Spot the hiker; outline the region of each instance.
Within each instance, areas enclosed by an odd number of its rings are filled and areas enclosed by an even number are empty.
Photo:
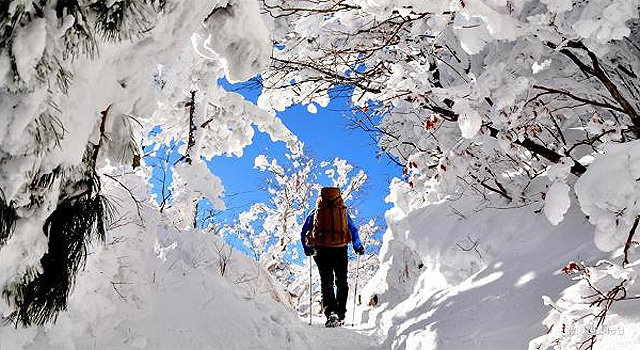
[[[348,262],[347,245],[351,242],[356,253],[363,256],[365,250],[359,238],[358,232],[346,210],[339,188],[333,187],[325,187],[321,189],[316,208],[307,217],[303,226],[301,234],[301,239],[304,250],[306,256],[313,256],[318,268],[321,279],[322,302],[327,319],[325,327],[336,327],[344,324],[348,292],[347,273]],[[334,295],[334,274],[335,278],[336,293]]]

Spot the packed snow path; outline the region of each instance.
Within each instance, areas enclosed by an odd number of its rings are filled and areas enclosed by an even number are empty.
[[[360,350],[375,349],[382,349],[381,345],[377,345],[375,337],[361,333],[358,326],[353,327],[348,324],[343,327],[333,328],[326,328],[324,325],[324,318],[314,318],[314,324],[309,326],[307,321],[308,332],[307,336],[309,349],[340,349],[351,350],[356,349]]]

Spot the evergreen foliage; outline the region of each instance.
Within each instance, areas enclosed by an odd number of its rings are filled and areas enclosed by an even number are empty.
[[[34,142],[30,153],[45,153],[60,145],[60,142],[64,136],[65,129],[64,126],[56,114],[60,112],[60,111],[54,101],[51,101],[47,104],[49,108],[37,116],[29,127],[29,132]]]
[[[0,249],[13,232],[17,218],[16,210],[11,205],[11,204],[6,202],[3,194],[0,189]]]
[[[58,0],[55,8],[57,17],[62,21],[67,16],[72,15],[74,19],[73,25],[67,30],[62,38],[65,49],[63,56],[64,59],[75,57],[79,53],[92,57],[97,53],[97,44],[95,39],[85,11],[77,0]]]
[[[40,1],[34,1],[32,4],[35,10],[33,14],[28,11],[23,4],[14,5],[11,1],[4,1],[0,2],[0,52],[11,46],[13,38],[13,34],[16,28],[30,22],[34,17],[38,13],[40,18],[42,15],[42,6],[46,4],[47,0],[42,0]]]
[[[110,6],[104,2],[96,2],[89,6],[96,13],[96,20],[95,27],[98,33],[102,35],[107,41],[118,41],[142,35],[146,32],[152,29],[152,23],[146,19],[151,13],[152,9],[147,4],[150,2],[146,0],[122,0],[114,3]]]
[[[63,197],[56,209],[46,220],[43,230],[49,239],[48,250],[41,259],[41,271],[29,271],[13,289],[6,288],[3,292],[3,296],[9,304],[13,304],[16,310],[7,318],[17,325],[27,326],[44,324],[49,321],[55,321],[59,312],[66,309],[68,297],[79,269],[84,266],[87,254],[87,246],[95,236],[104,241],[106,234],[106,220],[111,217],[112,209],[100,190],[100,180],[94,169],[90,168],[85,173],[83,179],[71,184],[67,188],[81,189],[80,193]],[[41,179],[43,183],[49,182],[53,175]],[[91,148],[87,155],[91,155],[95,149]],[[88,164],[94,163],[89,159]]]
[[[17,100],[30,97],[34,90],[46,88],[46,96],[35,112],[35,116],[26,128],[31,138],[19,152],[0,155],[0,159],[9,161],[17,154],[32,159],[45,157],[58,146],[68,131],[61,120],[60,96],[66,94],[74,78],[74,59],[80,56],[91,58],[98,56],[100,41],[114,42],[142,37],[152,28],[158,13],[165,12],[166,0],[125,0],[103,1],[63,0],[34,0],[30,1],[0,1],[0,54],[5,54],[11,61],[9,79],[4,90],[7,95]],[[43,231],[48,238],[48,249],[40,260],[40,267],[35,267],[9,284],[0,287],[3,297],[14,310],[7,319],[17,326],[41,325],[55,320],[60,311],[64,310],[77,273],[84,265],[88,244],[96,237],[104,240],[106,233],[106,223],[112,215],[112,209],[101,192],[100,180],[96,170],[99,152],[104,141],[108,141],[105,121],[109,108],[103,114],[98,145],[89,143],[82,164],[77,167],[58,166],[53,170],[43,170],[36,161],[32,171],[28,173],[29,179],[21,187],[27,199],[22,207],[12,202],[13,198],[6,198],[0,186],[0,249],[16,230],[16,221],[29,218],[21,216],[24,210],[32,212],[47,207],[51,191],[60,191],[57,206],[44,222]],[[38,19],[46,18],[50,26],[53,14],[61,34],[59,41],[47,43],[35,65],[34,80],[19,75],[14,43],[23,29]],[[131,143],[109,146],[118,158],[126,159],[138,151],[130,131]],[[124,120],[123,133],[130,129],[129,120]]]

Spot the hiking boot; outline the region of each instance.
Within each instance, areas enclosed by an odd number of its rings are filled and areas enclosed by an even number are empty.
[[[325,323],[325,327],[331,328],[340,326],[341,324],[337,314],[333,313],[331,313],[328,317],[326,322]]]

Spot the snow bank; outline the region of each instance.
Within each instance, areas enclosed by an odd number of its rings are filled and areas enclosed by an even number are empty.
[[[90,253],[85,270],[79,274],[75,289],[70,297],[68,311],[62,313],[55,324],[37,327],[15,329],[9,325],[0,326],[0,348],[5,349],[191,349],[302,349],[313,348],[336,349],[366,349],[374,347],[371,340],[345,329],[335,330],[317,326],[309,327],[286,303],[286,294],[260,265],[222,242],[220,237],[203,232],[180,232],[163,220],[148,193],[145,181],[141,174],[128,175],[112,170],[111,175],[127,185],[142,204],[139,213],[128,193],[115,181],[108,182],[106,190],[117,202],[127,224],[111,230],[106,245],[96,244]],[[229,257],[223,277],[221,271],[225,257]]]
[[[407,214],[396,207],[387,212],[388,231],[384,235],[380,269],[364,289],[362,296],[366,304],[374,294],[378,299],[377,306],[361,306],[359,313],[365,328],[380,338],[384,347],[396,349],[458,349],[493,350],[526,348],[529,341],[547,331],[541,322],[550,309],[542,303],[541,295],[548,295],[554,300],[574,282],[558,271],[571,260],[592,258],[594,262],[605,255],[595,247],[588,235],[593,229],[575,205],[566,213],[564,221],[553,227],[542,214],[534,214],[531,207],[509,209],[483,208],[480,199],[464,196],[461,200],[433,204],[421,209],[416,209]],[[635,344],[637,340],[631,331],[615,339],[622,344]],[[625,326],[634,327],[639,324],[627,318]]]

